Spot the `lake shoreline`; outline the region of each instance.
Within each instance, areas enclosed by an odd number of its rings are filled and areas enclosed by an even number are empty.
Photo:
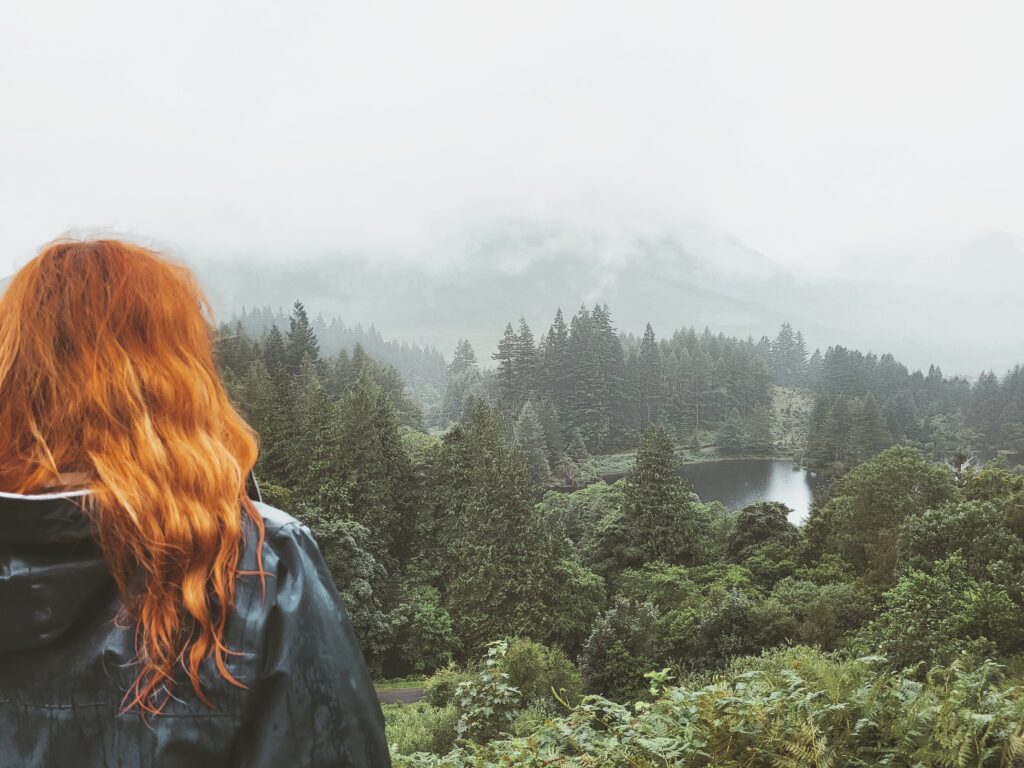
[[[716,456],[703,460],[680,462],[678,474],[691,485],[703,502],[720,502],[729,510],[739,509],[754,503],[765,501],[779,501],[792,510],[791,521],[798,526],[806,521],[813,503],[815,491],[821,479],[819,474],[807,469],[790,457],[739,456],[735,457]],[[620,467],[618,471],[599,473],[595,482],[613,483],[625,477],[627,472]]]

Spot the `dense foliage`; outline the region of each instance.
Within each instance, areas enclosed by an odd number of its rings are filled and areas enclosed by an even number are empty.
[[[399,747],[415,746],[404,733],[410,725],[389,720],[396,768],[538,768],[557,765],[566,768],[650,768],[669,766],[736,768],[863,766],[1018,766],[1024,764],[1024,689],[1007,684],[997,664],[959,660],[947,667],[934,667],[924,681],[889,671],[877,656],[840,661],[804,647],[736,661],[725,673],[709,680],[670,685],[664,675],[652,675],[649,699],[630,707],[598,696],[588,697],[557,716],[533,723],[529,733],[480,743],[465,742],[444,756],[426,753],[410,754]]]
[[[639,342],[614,334],[606,308],[580,311],[568,325],[559,318],[539,345],[524,322],[505,333],[494,373],[482,372],[471,347],[462,342],[448,368],[445,406],[454,417],[443,431],[424,431],[425,417],[394,368],[372,359],[361,348],[325,359],[312,323],[298,303],[284,332],[273,326],[259,339],[222,327],[216,342],[229,390],[262,439],[257,474],[268,499],[304,520],[316,535],[375,673],[393,676],[434,673],[429,701],[390,715],[397,753],[425,751],[435,756],[401,757],[403,765],[803,765],[945,764],[1013,765],[1020,748],[1020,693],[1010,684],[1024,666],[1024,474],[1002,461],[941,463],[919,439],[888,447],[894,436],[887,397],[863,371],[894,371],[889,362],[832,350],[803,367],[797,334],[764,345],[687,332],[657,343],[651,330]],[[697,411],[742,450],[762,428],[761,374],[818,390],[815,412],[852,398],[861,404],[865,425],[885,423],[885,439],[859,444],[801,528],[792,526],[786,506],[766,501],[735,511],[702,501],[678,473],[679,440]],[[598,451],[627,443],[635,450],[622,480],[556,489],[551,476],[574,476]],[[699,354],[708,362],[715,397],[697,398],[690,413],[671,365]],[[977,392],[932,373],[933,402],[970,412]],[[920,403],[915,374],[895,380]],[[668,687],[666,673],[684,682]]]

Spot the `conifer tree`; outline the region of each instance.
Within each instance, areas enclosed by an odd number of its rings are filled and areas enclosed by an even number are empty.
[[[515,369],[515,363],[517,352],[517,339],[510,322],[506,327],[503,338],[499,341],[497,351],[491,356],[497,363],[496,375],[497,379],[499,405],[507,412],[514,412],[517,393],[517,373]]]
[[[516,445],[525,457],[529,474],[534,487],[542,488],[549,482],[551,470],[548,458],[548,447],[546,443],[543,427],[536,409],[531,401],[527,401],[521,410],[516,422],[514,433]]]
[[[388,395],[369,379],[360,378],[342,400],[339,438],[341,474],[347,492],[348,504],[352,518],[371,530],[375,544],[374,554],[390,569],[403,556],[402,546],[407,542],[410,525],[409,490],[412,479],[408,459],[401,447],[397,415]]]
[[[567,405],[572,395],[572,366],[569,345],[569,332],[560,307],[556,313],[545,339],[542,357],[542,377],[547,397],[559,413],[566,413]]]
[[[514,388],[514,409],[517,410],[522,407],[535,391],[539,370],[539,357],[533,334],[525,319],[521,317],[519,321],[519,329],[514,338],[513,353]]]
[[[558,467],[565,454],[565,442],[563,438],[563,430],[557,410],[549,400],[544,400],[541,404],[538,415],[542,426],[547,450],[548,463],[553,470]]]
[[[795,386],[803,386],[806,384],[808,364],[808,351],[805,339],[801,331],[797,331],[794,340],[792,368],[794,373],[794,378],[792,384]]]
[[[315,365],[319,368],[322,364],[320,359],[319,344],[303,304],[297,300],[294,306],[292,315],[289,319],[289,330],[287,334],[285,346],[285,359],[287,368],[292,375],[298,375],[301,369],[303,360],[308,358]]]
[[[273,324],[268,331],[263,343],[263,358],[267,370],[271,375],[275,375],[280,371],[287,371],[287,358],[284,337],[277,326]]]
[[[476,370],[478,365],[474,349],[468,340],[460,339],[457,346],[451,362],[448,366],[447,371],[449,377],[457,376],[471,370]]]
[[[744,451],[746,446],[746,438],[744,422],[737,409],[733,409],[718,431],[716,440],[720,450],[727,455],[738,455]]]
[[[805,377],[806,386],[812,388],[816,388],[820,381],[823,365],[823,358],[820,349],[816,349],[809,359]]]
[[[642,418],[645,425],[658,421],[664,395],[664,372],[661,357],[651,323],[647,323],[636,364],[638,371],[639,391]]]
[[[872,458],[886,448],[890,443],[882,410],[873,394],[868,394],[863,400],[856,416],[855,425],[857,440],[857,461],[862,462]]]
[[[765,456],[770,455],[774,452],[774,440],[772,432],[771,411],[768,407],[758,406],[751,410],[744,421],[744,449],[752,453]]]
[[[638,448],[635,464],[626,477],[622,514],[627,529],[634,538],[633,543],[639,562],[623,563],[627,567],[658,560],[676,564],[694,565],[706,558],[709,539],[709,520],[705,508],[680,476],[672,442],[662,427],[650,426],[645,431]]]
[[[436,459],[428,502],[436,532],[429,537],[439,542],[442,599],[467,650],[475,651],[494,638],[511,635],[526,636],[544,642],[558,642],[585,631],[574,625],[592,622],[599,605],[599,579],[572,562],[570,545],[560,527],[547,519],[534,499],[525,458],[511,443],[503,416],[481,401],[474,401],[469,408],[464,421],[446,434]],[[579,617],[570,627],[552,622],[552,615],[565,616],[571,613]],[[584,612],[575,611],[579,605],[593,606]]]
[[[626,385],[627,381],[624,350],[612,322],[610,311],[607,305],[595,305],[591,314],[594,331],[594,339],[599,360],[598,368],[601,378],[599,389],[600,401],[600,417],[597,436],[605,448],[620,446],[630,437],[632,419],[628,409]]]
[[[295,383],[294,394],[294,409],[290,426],[292,435],[288,466],[289,486],[297,499],[322,509],[333,509],[347,516],[347,498],[339,482],[340,464],[340,450],[338,428],[339,414],[335,403],[320,378],[313,361],[306,357]]]
[[[257,359],[251,366],[241,384],[241,409],[247,420],[260,437],[260,451],[256,470],[260,480],[285,487],[289,485],[291,415],[292,407],[290,380],[281,367],[276,368],[276,375],[271,373],[262,359]]]

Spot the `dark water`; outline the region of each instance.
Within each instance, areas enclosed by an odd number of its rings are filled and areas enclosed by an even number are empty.
[[[685,464],[679,473],[692,484],[696,492],[703,501],[721,501],[730,511],[761,501],[778,501],[787,505],[792,511],[789,517],[791,522],[798,525],[805,521],[810,511],[816,479],[816,475],[798,467],[790,460],[773,459],[736,459]],[[604,477],[608,483],[620,479],[622,475]]]
[[[749,504],[761,501],[780,501],[793,510],[789,520],[795,524],[803,523],[809,513],[812,502],[815,478],[813,474],[799,468],[795,469],[793,461],[766,459],[739,459],[724,461],[715,461],[684,465],[680,473],[691,482],[698,495],[705,501],[721,501],[729,510],[741,508]]]

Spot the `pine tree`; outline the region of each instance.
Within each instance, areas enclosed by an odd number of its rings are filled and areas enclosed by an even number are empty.
[[[346,509],[346,498],[336,482],[339,471],[338,414],[334,401],[320,379],[312,360],[306,357],[295,383],[294,394],[295,402],[291,425],[292,439],[288,471],[291,481],[288,486],[299,500],[324,509]]]
[[[351,517],[370,530],[375,544],[373,554],[390,568],[400,560],[410,535],[410,514],[409,493],[412,482],[410,466],[402,448],[397,415],[388,395],[369,379],[361,377],[341,401],[338,443],[340,447],[340,478],[346,490]]]
[[[281,367],[275,368],[276,373],[271,373],[261,358],[252,364],[241,385],[242,398],[240,403],[247,420],[260,437],[260,453],[256,469],[259,480],[285,487],[289,486],[290,448],[293,404],[290,379]]]
[[[273,374],[279,371],[287,371],[287,358],[284,337],[277,326],[273,325],[269,330],[263,342],[263,358],[267,371]]]
[[[514,409],[520,409],[536,390],[539,371],[539,357],[533,334],[525,319],[521,317],[519,321],[519,329],[514,338],[513,355],[514,387]]]
[[[665,394],[664,373],[661,356],[652,326],[648,323],[645,330],[636,364],[638,371],[639,392],[641,408],[641,414],[644,425],[659,421],[660,411]]]
[[[594,361],[597,376],[593,391],[592,432],[588,439],[606,449],[622,444],[629,434],[632,420],[627,409],[626,383],[627,379],[623,347],[612,323],[611,315],[607,305],[595,305],[590,315]]]
[[[744,450],[758,455],[767,456],[773,455],[775,448],[771,420],[771,410],[764,406],[759,406],[752,409],[744,421]]]
[[[808,360],[808,351],[806,342],[802,332],[797,331],[794,341],[792,362],[791,365],[794,374],[794,378],[792,384],[795,386],[806,386],[809,361]]]
[[[336,355],[327,379],[327,385],[332,395],[336,398],[342,397],[354,383],[357,378],[355,368],[347,351],[343,349]]]
[[[814,353],[810,357],[805,375],[805,385],[813,389],[819,385],[822,373],[823,363],[823,358],[820,349],[815,349]]]
[[[497,352],[491,356],[497,363],[496,375],[498,384],[498,395],[500,406],[507,412],[514,412],[517,390],[517,374],[515,367],[517,340],[510,322],[506,327],[503,338],[499,342]]]
[[[626,477],[622,514],[626,526],[634,540],[637,562],[623,563],[627,567],[657,560],[678,564],[695,565],[706,557],[709,538],[709,521],[706,511],[678,473],[678,464],[671,439],[662,427],[650,426],[644,433],[638,448],[635,464]]]
[[[743,453],[746,447],[746,438],[744,422],[738,411],[733,409],[717,433],[717,443],[720,450],[727,455],[737,455]]]
[[[494,638],[511,635],[526,636],[542,642],[561,641],[564,636],[581,632],[578,627],[570,630],[552,621],[552,616],[565,616],[581,604],[597,606],[598,580],[571,560],[571,548],[560,526],[550,521],[533,501],[533,491],[524,457],[510,442],[504,416],[478,400],[468,410],[464,422],[446,433],[434,467],[428,499],[433,530],[424,537],[438,543],[443,601],[466,648],[474,652]],[[573,570],[580,576],[567,583],[566,574]],[[587,623],[595,618],[591,615],[584,617]]]
[[[515,426],[514,434],[516,445],[525,457],[531,480],[536,487],[545,487],[550,480],[551,469],[548,459],[548,447],[545,439],[544,430],[536,409],[531,401],[527,401],[521,410]]]
[[[545,442],[548,450],[547,456],[550,467],[554,469],[558,467],[565,454],[565,442],[563,438],[563,430],[557,410],[549,400],[544,400],[539,409],[539,418],[543,429]]]
[[[863,462],[873,457],[889,446],[890,442],[882,409],[874,395],[868,394],[863,400],[855,420],[855,424],[857,447],[857,462]]]
[[[214,340],[217,363],[225,379],[231,382],[235,383],[242,378],[259,355],[258,345],[246,335],[240,321],[232,325],[223,322],[217,329]]]
[[[468,340],[459,340],[452,361],[447,368],[448,379],[439,416],[440,425],[444,427],[463,418],[467,399],[479,385],[481,377],[474,350]]]
[[[984,447],[990,449],[998,448],[1001,429],[1002,405],[999,379],[994,372],[988,371],[980,374],[971,393],[970,403],[968,409],[968,424],[977,431]]]
[[[447,371],[449,377],[457,376],[471,370],[476,370],[478,367],[476,356],[472,346],[468,340],[460,339],[457,346],[451,362],[448,366]]]
[[[294,306],[292,315],[289,319],[289,326],[285,346],[285,355],[286,365],[291,375],[298,375],[302,367],[303,360],[308,358],[319,369],[322,365],[319,350],[319,344],[303,304],[297,301]]]
[[[783,323],[772,346],[772,360],[775,378],[780,385],[788,386],[793,383],[794,374],[791,368],[794,354],[795,341],[792,326],[788,323]]]
[[[572,393],[572,362],[570,358],[570,349],[569,332],[564,320],[562,311],[559,307],[548,331],[543,348],[541,376],[547,396],[559,413],[565,413]]]

